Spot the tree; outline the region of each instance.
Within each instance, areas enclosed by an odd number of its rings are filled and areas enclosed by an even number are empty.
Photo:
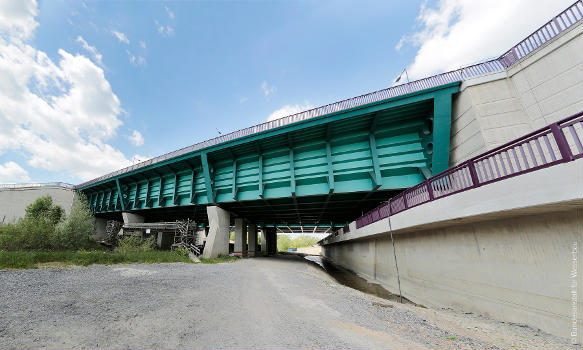
[[[46,195],[38,198],[32,203],[26,207],[25,212],[25,219],[36,221],[42,220],[53,225],[55,225],[63,218],[64,214],[63,208],[57,205],[53,205],[53,200],[50,195]]]

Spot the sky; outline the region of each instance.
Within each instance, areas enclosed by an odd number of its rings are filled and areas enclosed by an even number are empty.
[[[536,7],[531,0],[340,1],[178,1],[0,0],[0,183],[47,182],[59,181],[77,184],[146,159],[242,128],[354,96],[391,86],[405,67],[411,80],[442,72],[498,56],[571,4],[574,0],[536,0]]]

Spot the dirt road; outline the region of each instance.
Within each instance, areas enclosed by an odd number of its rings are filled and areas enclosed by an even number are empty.
[[[209,265],[173,264],[96,266],[56,269],[13,271],[0,271],[0,348],[35,349],[175,349],[179,348],[200,349],[419,349],[573,348],[564,340],[527,328],[504,324],[471,315],[465,315],[446,310],[433,310],[396,303],[365,294],[337,283],[316,265],[308,262],[297,256],[280,256],[276,258],[247,259],[232,263]]]

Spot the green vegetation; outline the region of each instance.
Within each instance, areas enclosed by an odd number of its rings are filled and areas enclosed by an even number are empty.
[[[447,340],[457,340],[457,336],[453,335],[452,336],[448,336],[444,338]]]
[[[64,211],[60,206],[54,205],[51,197],[47,195],[36,200],[26,208],[25,216],[15,223],[5,224],[0,224],[0,249],[7,250],[54,250],[87,249],[95,248],[96,244],[88,237],[93,233],[94,225],[94,219],[88,208],[86,198],[82,196],[75,196],[70,214],[65,216]]]
[[[62,208],[54,204],[50,195],[39,198],[27,207],[25,217],[15,223],[7,224],[0,223],[0,269],[21,269],[45,267],[63,267],[75,265],[140,263],[184,262],[191,263],[187,249],[178,249],[174,251],[160,251],[155,249],[155,236],[144,238],[139,235],[126,236],[118,241],[118,246],[112,251],[108,251],[90,238],[94,231],[94,218],[88,207],[86,198],[82,196],[75,196],[71,212],[67,217]],[[221,256],[215,259],[207,259],[201,258],[201,263],[212,264],[237,261],[237,257]]]
[[[289,236],[285,235],[277,235],[277,246],[279,251],[286,251],[290,248],[301,248],[313,246],[317,244],[318,240],[317,238],[309,236],[300,236],[292,240]]]
[[[0,250],[0,269],[25,269],[42,267],[45,263],[63,263],[59,266],[76,265],[85,266],[93,264],[107,264],[148,263],[179,262],[192,263],[189,258],[171,251],[160,251],[154,250],[142,252],[110,252],[101,250],[83,251],[85,250],[75,251],[8,251]]]
[[[210,259],[209,259],[201,257],[200,259],[201,263],[206,264],[207,264],[228,263],[237,261],[241,258],[235,256],[223,255],[222,255],[216,258]]]
[[[129,236],[125,236],[118,241],[118,245],[115,249],[116,252],[123,253],[132,253],[154,251],[156,243],[156,239],[153,235],[147,238],[143,238],[137,235],[131,235]],[[188,257],[188,252],[185,256]]]

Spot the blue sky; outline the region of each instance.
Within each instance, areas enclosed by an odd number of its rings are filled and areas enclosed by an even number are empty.
[[[421,77],[498,55],[568,5],[570,1],[546,1],[497,40],[489,40],[497,25],[529,7],[527,1],[500,2],[498,18],[490,16],[494,25],[485,25],[468,32],[463,25],[489,15],[478,1],[331,1],[162,1],[62,1],[6,0],[0,5],[0,75],[10,79],[0,83],[0,182],[38,182],[59,181],[78,183],[130,164],[137,159],[144,160],[218,135],[217,129],[224,133],[334,101],[390,86],[405,66],[413,77]]]

